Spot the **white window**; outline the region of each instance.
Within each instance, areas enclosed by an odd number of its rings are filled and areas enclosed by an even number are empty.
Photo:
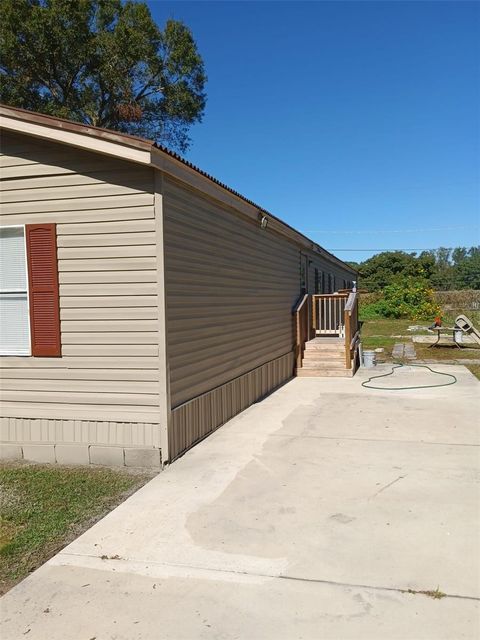
[[[31,355],[30,341],[27,264],[25,242],[25,230],[24,226],[0,228],[0,355]]]

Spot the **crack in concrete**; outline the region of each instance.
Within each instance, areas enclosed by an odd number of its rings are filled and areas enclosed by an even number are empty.
[[[373,438],[364,438],[344,436],[322,436],[303,434],[289,434],[275,433],[270,435],[270,437],[293,438],[303,438],[320,439],[333,440],[337,441],[340,440],[374,442],[397,443],[428,445],[449,446],[472,447],[480,447],[480,444],[472,443],[435,442],[412,440],[395,439]]]
[[[344,587],[361,588],[382,591],[391,591],[404,594],[419,595],[428,595],[428,590],[407,589],[396,587],[377,586],[357,583],[347,583],[327,580],[308,578],[281,575],[277,578],[292,580],[310,582],[330,585]],[[442,593],[442,598],[451,598],[476,601],[480,601],[480,597],[471,596],[456,594]]]
[[[126,565],[141,564],[148,568],[151,565],[167,568],[174,568],[195,571],[242,576],[257,578],[265,578],[287,580],[317,584],[322,584],[339,587],[369,589],[371,590],[393,592],[410,595],[426,595],[429,591],[425,590],[406,588],[382,586],[359,583],[353,583],[336,581],[317,578],[311,578],[282,574],[255,573],[238,569],[237,570],[229,569],[214,568],[198,565],[190,565],[179,563],[171,563],[141,560],[132,558],[128,559],[115,560],[115,565]],[[56,562],[49,561],[47,564],[59,564],[69,566],[80,566],[67,560],[69,555],[77,559],[86,558],[100,561],[98,568],[105,571],[109,561],[102,560],[100,556],[92,554],[61,553],[55,556]],[[458,594],[445,593],[442,593],[442,598],[449,598],[475,601],[480,602],[480,597]],[[60,561],[65,558],[65,562]]]
[[[375,497],[394,484],[400,480],[406,477],[407,477],[408,474],[404,475],[401,475],[389,483],[380,488],[371,498]]]

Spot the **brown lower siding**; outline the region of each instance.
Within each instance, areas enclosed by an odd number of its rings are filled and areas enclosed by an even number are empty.
[[[293,377],[294,356],[293,352],[289,352],[246,373],[234,379],[175,408],[172,412],[169,441],[170,451],[170,459],[173,460],[216,429],[255,402],[275,389],[288,380]]]

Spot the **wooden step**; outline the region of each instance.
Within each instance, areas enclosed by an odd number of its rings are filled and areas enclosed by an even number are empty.
[[[334,352],[328,352],[326,353],[314,351],[308,351],[310,352],[305,352],[303,356],[304,360],[316,360],[323,361],[321,360],[330,361],[334,361],[338,360],[345,361],[345,352],[338,353]]]
[[[305,348],[307,350],[320,350],[324,351],[337,350],[345,350],[345,343],[343,340],[339,342],[338,341],[330,342],[326,342],[322,341],[318,342],[318,338],[307,342],[306,341]]]
[[[297,370],[296,377],[353,377],[353,369],[332,369],[328,367],[324,368],[309,369],[303,368]]]
[[[316,369],[321,368],[330,369],[345,369],[345,360],[343,359],[340,361],[331,361],[325,362],[327,361],[322,360],[302,361],[302,368],[307,369]]]
[[[327,351],[323,351],[314,349],[303,352],[305,357],[322,358],[341,358],[345,356],[345,351],[335,351],[331,350]]]
[[[339,346],[334,345],[330,346],[309,346],[309,342],[305,346],[305,352],[328,353],[345,353],[345,345]]]

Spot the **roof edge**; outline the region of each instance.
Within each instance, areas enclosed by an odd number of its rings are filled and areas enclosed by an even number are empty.
[[[256,214],[263,214],[276,223],[277,230],[309,250],[320,255],[331,262],[354,274],[358,273],[353,268],[293,227],[251,200],[169,149],[153,141],[107,129],[92,126],[0,103],[0,115],[15,120],[69,133],[85,138],[85,147],[97,152],[102,152],[122,157],[121,153],[99,148],[92,149],[86,142],[87,139],[94,139],[120,147],[150,154],[150,161],[143,155],[130,155],[124,160],[138,161],[144,164],[150,164],[158,169],[168,172],[168,167],[160,165],[154,161],[155,156],[159,153],[167,157],[177,165],[182,166],[192,175],[197,174],[220,189],[227,192],[250,207],[254,208]],[[77,138],[75,143],[56,138],[57,142],[81,146],[81,138]],[[37,132],[37,135],[32,130],[21,132],[30,135],[46,138],[47,136]]]
[[[154,146],[154,142],[146,139],[103,128],[93,126],[49,115],[31,111],[17,107],[13,107],[0,103],[0,115],[7,116],[19,120],[30,122],[87,136],[94,137],[110,141],[121,145],[143,150],[149,150]]]

